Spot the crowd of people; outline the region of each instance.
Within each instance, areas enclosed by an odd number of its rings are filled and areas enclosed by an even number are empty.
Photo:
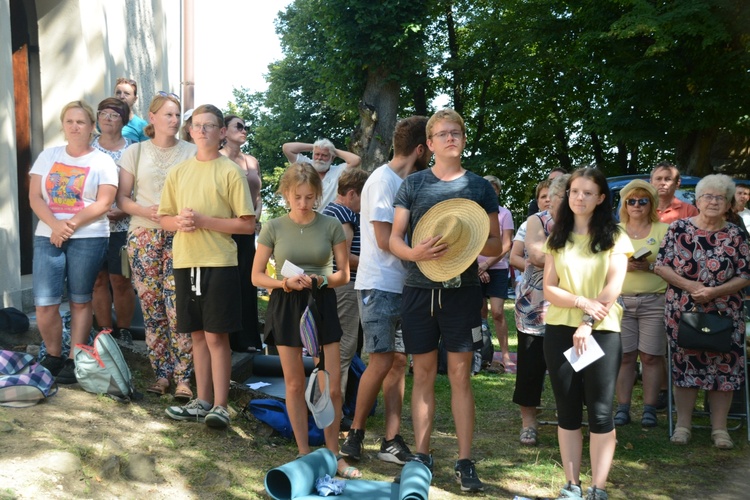
[[[100,102],[96,112],[81,100],[67,104],[59,115],[67,144],[43,151],[30,170],[30,203],[39,220],[34,241],[34,297],[39,328],[48,350],[41,362],[63,384],[76,383],[73,353],[63,360],[60,305],[67,282],[72,343],[86,343],[93,320],[125,343],[132,343],[131,320],[139,302],[154,379],[146,390],[161,396],[171,393],[185,404],[165,408],[170,419],[200,421],[215,429],[230,426],[228,406],[232,351],[257,352],[266,344],[276,349],[283,372],[287,408],[300,457],[310,452],[300,319],[314,300],[318,314],[318,340],[327,378],[320,378],[334,408],[333,423],[324,430],[326,447],[338,457],[337,474],[350,480],[363,475],[351,462],[362,459],[368,415],[382,389],[386,425],[377,458],[397,464],[418,460],[432,471],[431,438],[433,434],[438,351],[445,351],[457,450],[454,472],[463,492],[483,491],[472,455],[474,404],[471,379],[475,357],[492,320],[501,352],[492,372],[517,372],[513,400],[521,411],[520,445],[533,446],[538,442],[537,412],[548,372],[557,411],[558,439],[566,483],[560,498],[607,499],[606,482],[614,458],[617,426],[629,425],[638,358],[642,369],[644,427],[655,427],[666,386],[673,384],[678,423],[670,441],[688,445],[698,388],[709,393],[713,445],[723,449],[734,447],[726,427],[733,392],[745,386],[743,290],[750,284],[750,249],[748,239],[750,188],[720,174],[706,176],[696,185],[694,206],[675,197],[680,171],[670,163],[659,163],[647,180],[633,180],[620,191],[619,224],[606,178],[597,168],[555,169],[537,187],[527,217],[515,235],[511,213],[497,203],[503,186],[497,176],[480,177],[461,166],[467,130],[461,115],[450,109],[398,121],[393,136],[393,158],[368,175],[356,154],[336,148],[329,140],[284,143],[282,150],[289,162],[277,189],[289,212],[261,225],[260,171],[257,159],[241,151],[248,130],[243,119],[207,104],[183,114],[178,95],[159,91],[149,103],[147,121],[136,115],[137,82],[120,77],[111,97]],[[690,348],[680,337],[681,316],[688,311],[720,314],[731,319],[731,338],[722,352]],[[338,443],[349,365],[361,349],[369,362],[360,380],[352,422],[345,441]],[[411,356],[413,451],[401,435],[407,356]],[[511,358],[504,307],[511,281],[516,281],[514,317],[518,334],[517,361]],[[585,492],[581,483],[583,407],[587,408],[590,445],[591,484]],[[258,330],[257,287],[270,291],[263,338]],[[580,368],[574,359],[598,349],[603,355]]]

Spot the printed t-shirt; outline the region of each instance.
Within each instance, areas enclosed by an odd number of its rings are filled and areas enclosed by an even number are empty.
[[[76,214],[96,201],[100,184],[118,186],[117,167],[112,159],[106,154],[96,149],[80,157],[73,157],[66,152],[66,146],[47,148],[39,156],[30,170],[30,175],[41,175],[41,190],[43,199],[58,220],[69,220]],[[109,221],[105,214],[83,226],[77,227],[72,238],[109,237]],[[52,233],[51,227],[39,219],[35,233],[36,236],[50,237]]]

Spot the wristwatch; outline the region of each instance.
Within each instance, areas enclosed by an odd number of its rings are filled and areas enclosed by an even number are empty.
[[[655,265],[655,263],[650,263],[648,267],[649,271],[654,271]]]
[[[594,323],[594,320],[592,316],[588,314],[583,314],[582,319],[582,323],[588,326],[593,327]]]
[[[327,276],[323,276],[322,279],[321,283],[318,286],[319,289],[322,289],[327,288],[328,284]]]

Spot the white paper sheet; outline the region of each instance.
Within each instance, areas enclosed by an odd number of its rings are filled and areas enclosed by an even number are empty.
[[[257,383],[252,383],[246,384],[250,389],[257,390],[263,387],[269,386],[271,385],[270,383],[262,382],[255,382]]]
[[[287,260],[286,260],[281,270],[281,274],[285,277],[290,278],[300,275],[304,274],[304,270]]]
[[[575,371],[578,372],[598,359],[604,356],[604,353],[600,346],[593,336],[590,336],[586,341],[586,349],[580,357],[575,353],[575,347],[570,348],[564,352],[564,355],[570,363]]]

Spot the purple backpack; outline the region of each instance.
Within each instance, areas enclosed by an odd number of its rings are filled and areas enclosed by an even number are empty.
[[[31,355],[19,352],[4,350],[0,350],[0,406],[17,407],[24,407],[31,406],[48,397],[54,395],[57,391],[57,387],[51,374],[46,368],[35,362]]]

